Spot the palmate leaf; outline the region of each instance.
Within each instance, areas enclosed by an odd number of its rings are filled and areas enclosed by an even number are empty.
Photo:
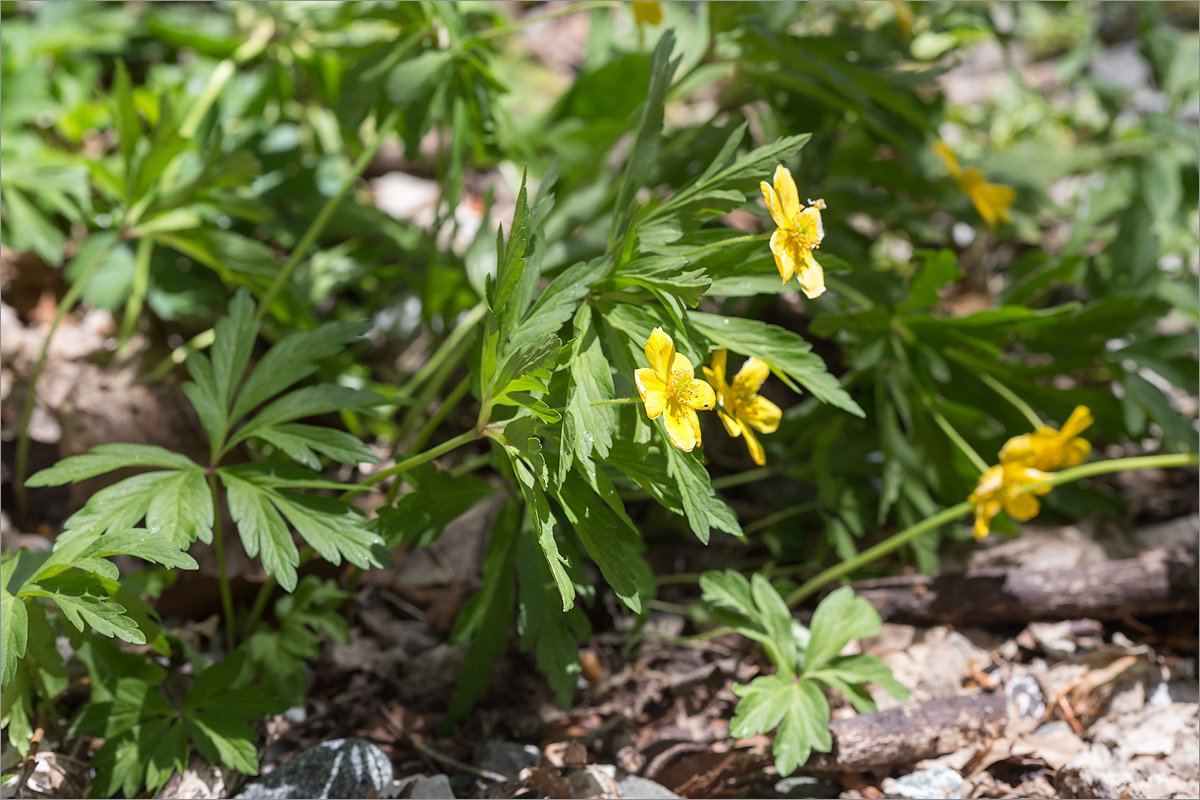
[[[257,430],[254,435],[278,448],[291,458],[310,469],[319,470],[321,465],[318,453],[344,464],[379,463],[379,456],[356,437],[346,432],[331,428],[294,423],[288,423]]]
[[[564,324],[576,314],[579,301],[587,295],[593,285],[604,277],[610,265],[609,259],[600,258],[590,261],[577,263],[560,272],[541,293],[516,332],[510,339],[510,348],[517,349],[524,347],[560,331]]]
[[[691,307],[695,308],[710,286],[712,282],[703,269],[687,270],[689,263],[688,259],[677,256],[651,256],[637,260],[620,268],[616,276],[617,287],[640,286],[656,292],[668,292],[678,296]]]
[[[823,360],[811,351],[811,345],[797,334],[774,325],[756,320],[695,312],[688,316],[688,325],[702,337],[720,347],[748,356],[755,356],[771,365],[774,370],[800,383],[821,401],[839,407],[861,418],[866,414],[827,370]]]
[[[331,384],[319,384],[293,391],[280,397],[268,405],[234,434],[227,448],[266,429],[298,419],[345,410],[352,410],[366,408],[383,402],[383,398],[372,392],[358,390]]]
[[[112,530],[132,528],[145,517],[152,535],[174,542],[178,548],[188,547],[197,537],[211,543],[214,517],[212,498],[200,468],[188,461],[193,466],[185,471],[168,470],[139,474],[102,489],[90,498],[87,504],[64,522],[64,534],[60,537],[59,546],[79,536],[105,533]]]
[[[865,598],[855,596],[851,587],[843,586],[833,591],[822,600],[814,613],[810,627],[811,637],[805,652],[805,671],[819,669],[836,656],[852,639],[875,635],[881,630],[882,622],[877,611]]]
[[[80,632],[84,632],[87,624],[100,635],[118,638],[133,644],[145,644],[145,638],[132,619],[124,615],[124,607],[108,599],[108,594],[94,577],[88,575],[60,574],[28,585],[23,591],[23,595],[45,597],[54,601],[62,611],[64,615]]]
[[[290,522],[301,536],[330,563],[339,564],[343,557],[360,567],[385,566],[390,563],[381,539],[369,530],[365,520],[357,509],[341,501],[295,492],[296,488],[347,488],[301,468],[267,462],[219,468],[217,473],[228,494],[229,507],[248,555],[255,557],[261,553],[264,569],[289,591],[295,588],[297,579],[298,551],[286,524]]]

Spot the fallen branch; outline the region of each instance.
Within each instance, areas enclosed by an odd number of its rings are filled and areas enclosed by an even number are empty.
[[[815,754],[803,767],[804,771],[830,773],[858,772],[874,768],[907,764],[981,745],[999,735],[1007,722],[1007,702],[1002,694],[981,693],[973,695],[938,700],[835,721],[829,724],[834,746],[828,754]]]
[[[976,569],[964,573],[903,576],[853,583],[855,593],[871,602],[885,621],[914,625],[957,624],[1022,623],[1039,620],[1088,619],[1111,620],[1126,617],[1197,611],[1200,585],[1196,549],[1152,550],[1137,558],[1047,572],[997,568]]]

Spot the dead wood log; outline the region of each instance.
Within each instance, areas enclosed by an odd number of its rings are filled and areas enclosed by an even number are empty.
[[[984,744],[1001,733],[1007,721],[1007,703],[1003,694],[981,693],[972,695],[938,700],[835,721],[829,724],[834,746],[828,754],[816,754],[803,766],[805,771],[828,773],[848,773],[912,763]]]
[[[912,625],[1013,623],[1086,618],[1101,620],[1197,611],[1199,583],[1196,548],[1150,551],[1137,558],[1061,570],[1040,572],[998,568],[973,569],[964,573],[902,576],[853,583],[854,592],[870,601],[885,621]]]

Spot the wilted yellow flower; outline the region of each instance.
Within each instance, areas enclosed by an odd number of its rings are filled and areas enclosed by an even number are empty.
[[[934,150],[944,163],[952,176],[957,180],[961,191],[971,199],[981,217],[989,228],[995,228],[998,220],[1007,223],[1012,221],[1008,210],[1015,200],[1015,191],[1007,185],[988,182],[978,168],[972,167],[962,170],[956,157],[946,144],[939,140],[934,144]]]
[[[690,451],[701,442],[701,432],[696,410],[710,410],[715,404],[715,393],[708,383],[695,378],[693,365],[684,355],[676,353],[672,338],[660,328],[655,328],[645,346],[645,353],[651,367],[635,370],[635,383],[649,419],[655,419],[665,414],[664,420],[671,443],[683,451]]]
[[[1046,480],[1050,477],[1047,473],[1023,465],[1002,463],[988,469],[980,478],[976,488],[968,497],[968,501],[975,506],[974,536],[980,540],[989,534],[991,521],[1003,508],[1014,520],[1025,521],[1034,517],[1040,511],[1040,503],[1034,495],[1043,495],[1050,491],[1051,486],[1044,486],[1019,494],[1018,490],[1024,486]]]
[[[752,429],[765,433],[773,433],[778,427],[781,417],[781,411],[774,403],[756,394],[770,373],[770,366],[756,357],[749,358],[734,377],[731,385],[725,381],[727,350],[721,349],[713,353],[712,366],[703,368],[704,373],[716,392],[718,403],[718,413],[729,435],[735,438],[744,435],[751,456],[755,463],[761,466],[765,464],[765,456],[763,448]]]
[[[1059,470],[1079,465],[1086,459],[1091,450],[1091,444],[1084,438],[1074,438],[1093,423],[1094,419],[1087,407],[1077,406],[1059,432],[1047,426],[1039,427],[1036,431],[1011,438],[1000,451],[1000,463],[1018,464],[1044,471]]]
[[[807,298],[816,298],[825,291],[823,271],[811,252],[820,246],[824,234],[820,211],[825,208],[824,200],[809,201],[807,209],[800,204],[797,187],[788,168],[779,165],[773,175],[774,186],[764,181],[759,183],[777,230],[771,235],[770,246],[784,284],[795,274]]]
[[[631,0],[630,5],[632,9],[635,21],[639,27],[646,24],[658,26],[663,22],[663,12],[661,7],[661,3],[656,0]]]

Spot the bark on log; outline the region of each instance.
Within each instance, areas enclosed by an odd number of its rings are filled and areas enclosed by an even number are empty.
[[[1084,567],[1045,572],[997,568],[973,570],[964,573],[904,576],[853,583],[854,592],[870,601],[885,621],[912,625],[1022,623],[1040,620],[1089,619],[1105,620],[1120,619],[1127,615],[1140,616],[1197,611],[1200,585],[1196,549],[1150,550],[1140,557]]]
[[[847,773],[911,763],[955,752],[965,747],[979,746],[1000,735],[1007,721],[1007,702],[1003,694],[981,693],[973,695],[938,700],[835,721],[830,726],[834,746],[828,754],[814,754],[803,768],[806,772]]]

